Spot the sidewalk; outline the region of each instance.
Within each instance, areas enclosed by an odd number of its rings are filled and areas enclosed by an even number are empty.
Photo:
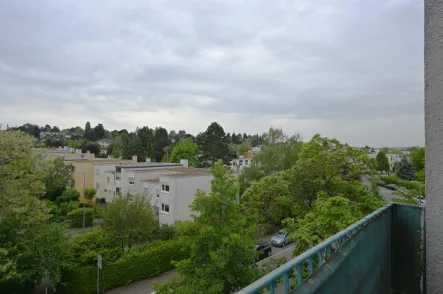
[[[175,269],[172,270],[164,273],[158,276],[151,278],[132,283],[132,284],[127,285],[116,288],[105,293],[110,294],[150,294],[154,292],[153,288],[151,283],[154,281],[164,283],[162,282],[166,282],[166,280],[174,275],[176,271],[175,272]]]

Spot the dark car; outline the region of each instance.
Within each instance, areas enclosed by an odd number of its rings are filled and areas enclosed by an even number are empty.
[[[290,235],[283,230],[279,230],[271,239],[271,244],[274,246],[282,247],[292,242],[288,235]]]
[[[382,187],[386,186],[386,183],[383,181],[379,181],[378,185]]]
[[[257,261],[261,260],[272,255],[272,248],[269,242],[265,241],[259,241],[256,245],[256,251],[259,252],[260,252],[260,254],[257,258]]]
[[[395,184],[387,184],[389,185],[385,185],[385,189],[386,188],[390,190],[395,190],[399,187]]]

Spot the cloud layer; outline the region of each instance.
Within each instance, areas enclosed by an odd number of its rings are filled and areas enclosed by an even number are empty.
[[[192,133],[203,132],[211,121],[218,121],[229,132],[261,133],[271,126],[282,127],[288,133],[299,132],[306,139],[318,132],[357,145],[400,146],[424,143],[423,104],[423,2],[411,0],[284,0],[278,1],[256,0],[165,0],[145,1],[99,0],[95,1],[81,0],[10,1],[2,0],[0,12],[0,123],[13,125],[28,122],[62,126],[83,125],[88,119],[93,125],[101,121],[109,129],[160,125],[170,129],[184,129]]]

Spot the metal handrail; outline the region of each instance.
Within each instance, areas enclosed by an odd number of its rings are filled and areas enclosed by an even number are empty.
[[[289,280],[290,272],[296,269],[297,271],[297,287],[303,282],[303,266],[306,261],[308,261],[308,270],[309,276],[313,274],[314,270],[314,259],[317,255],[318,261],[318,267],[322,266],[332,255],[333,247],[338,248],[353,236],[362,230],[362,228],[390,209],[394,205],[391,203],[368,215],[347,228],[323,241],[323,242],[309,249],[300,255],[296,257],[248,286],[237,292],[237,294],[254,294],[268,286],[270,294],[274,294],[274,290],[275,282],[283,275],[284,293],[289,293],[290,287]],[[326,258],[324,258],[325,252],[326,254]]]

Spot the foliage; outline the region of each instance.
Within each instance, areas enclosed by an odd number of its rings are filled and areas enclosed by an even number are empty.
[[[30,136],[20,131],[10,131],[6,133],[0,131],[0,219],[4,219],[12,216],[20,217],[23,222],[30,223],[46,219],[49,217],[45,208],[45,202],[38,200],[45,193],[45,186],[42,180],[48,175],[47,168],[48,165],[40,153],[36,152],[33,148],[36,141]]]
[[[188,256],[188,252],[182,249],[182,244],[176,240],[169,240],[167,241],[158,241],[148,245],[133,250],[114,262],[108,260],[103,257],[103,270],[100,271],[100,291],[105,292],[116,287],[126,285],[133,282],[156,276],[173,268],[173,261],[180,261]],[[96,278],[97,280],[97,267],[95,266],[80,266],[66,273],[63,278],[63,281],[66,285],[61,289],[63,293],[82,294],[91,294],[96,293],[97,289]]]
[[[296,202],[294,201],[293,197],[294,193],[291,190],[291,186],[286,170],[272,175],[264,177],[259,182],[253,182],[252,184],[241,197],[241,201],[243,208],[247,214],[253,217],[257,223],[262,224],[269,223],[280,224],[281,220],[291,216],[291,211]]]
[[[24,225],[21,220],[9,218],[0,222],[0,293],[28,293],[32,292],[32,288],[43,279],[51,282],[53,286],[57,285],[60,279],[61,271],[66,265],[62,257],[67,239],[63,228],[57,224],[40,224]]]
[[[244,153],[248,152],[250,149],[250,143],[247,141],[243,141],[245,142],[242,142],[238,149],[239,153],[243,154]]]
[[[395,184],[401,187],[403,187],[409,190],[413,190],[416,196],[417,195],[425,195],[425,188],[424,184],[420,183],[420,182],[404,180],[394,176],[381,176],[380,179],[381,180],[388,184]]]
[[[300,154],[302,143],[298,134],[289,137],[289,136],[284,133],[282,129],[278,129],[270,128],[268,132],[263,134],[263,145],[261,150],[252,161],[252,166],[244,170],[240,177],[240,192],[242,194],[250,186],[252,182],[260,180],[262,177],[270,175],[280,171],[287,170],[294,166]]]
[[[285,220],[286,229],[290,232],[290,237],[297,241],[296,248],[293,255],[297,255],[305,251],[309,248],[318,244],[329,237],[346,228],[357,221],[364,216],[357,206],[348,199],[342,196],[330,197],[325,192],[320,192],[317,199],[314,203],[312,209],[300,220],[290,219]],[[377,208],[382,206],[383,202],[379,201]]]
[[[80,194],[79,192],[73,189],[68,189],[63,192],[62,195],[56,198],[56,203],[59,205],[64,202],[76,202],[79,200]]]
[[[224,168],[222,161],[217,161],[212,172],[214,177],[209,196],[203,191],[197,191],[196,198],[189,208],[196,214],[192,215],[194,222],[184,222],[177,224],[180,235],[179,240],[190,253],[189,258],[175,263],[178,275],[174,280],[164,285],[154,285],[155,293],[168,293],[172,291],[176,293],[233,293],[253,281],[256,276],[256,272],[252,265],[255,257],[254,229],[246,223],[246,219],[241,216],[239,204],[237,200],[238,186],[230,171]]]
[[[197,144],[193,142],[192,138],[188,138],[178,143],[177,143],[172,151],[171,158],[171,162],[179,163],[181,158],[182,159],[188,159],[188,162],[190,166],[196,166],[198,162],[197,157],[199,153],[198,146]]]
[[[96,189],[92,188],[86,188],[84,192],[85,194],[86,199],[91,200],[94,198],[97,192]]]
[[[221,160],[226,163],[227,163],[230,158],[228,158],[229,153],[228,144],[223,127],[216,122],[214,122],[209,125],[207,129],[200,137],[200,142],[196,142],[199,144],[199,148],[203,154],[203,160],[210,161],[214,165],[217,160]]]
[[[118,239],[121,247],[123,248],[127,246],[129,250],[134,244],[152,239],[153,233],[157,227],[158,223],[154,215],[150,201],[150,199],[146,197],[146,195],[128,193],[124,194],[118,194],[106,208],[104,220],[105,229],[117,239]]]
[[[175,226],[167,225],[162,225],[156,230],[155,234],[155,238],[161,240],[167,240],[174,239],[178,234],[177,228]]]
[[[413,166],[416,173],[415,172],[416,179],[424,183],[425,181],[425,148],[417,148],[413,150],[412,149],[410,154],[411,162]]]
[[[79,208],[72,211],[67,214],[67,219],[70,224],[71,227],[75,228],[79,228],[83,227],[83,216],[85,213],[85,227],[88,227],[93,226],[93,216],[94,210],[90,208]]]
[[[77,202],[69,201],[67,202],[61,202],[59,206],[59,208],[61,215],[65,216],[66,215],[70,212],[79,208],[79,203]]]
[[[67,186],[71,179],[71,165],[66,163],[60,159],[55,159],[48,162],[48,172],[46,176],[43,180],[45,187],[45,193],[43,198],[53,201],[65,191]]]
[[[390,168],[389,160],[388,159],[386,155],[383,151],[380,151],[376,156],[377,166],[377,170],[381,172],[385,172],[389,174]]]
[[[72,239],[69,245],[69,253],[68,258],[71,264],[85,266],[89,265],[93,266],[96,265],[97,259],[97,255],[99,254],[108,262],[113,262],[118,260],[123,255],[124,251],[121,247],[117,239],[116,239],[104,229],[96,229],[84,233]]]
[[[98,143],[92,142],[84,142],[81,148],[83,153],[89,152],[95,154],[97,157],[100,153],[100,146]]]
[[[318,192],[325,191],[328,195],[333,196],[338,195],[343,187],[343,181],[360,180],[363,174],[371,173],[371,167],[369,158],[364,150],[358,150],[342,144],[338,140],[322,137],[317,134],[312,138],[310,142],[304,144],[296,165],[292,168],[293,180],[293,191],[297,191],[303,202],[310,206],[315,201]]]
[[[161,162],[163,157],[165,154],[164,148],[172,144],[172,140],[168,137],[168,133],[166,129],[161,127],[156,127],[154,131],[154,157],[157,162]]]
[[[73,148],[77,149],[81,148],[81,142],[70,140],[72,139],[68,139],[66,142],[66,144],[69,148]]]
[[[415,178],[415,174],[413,166],[409,160],[404,156],[399,162],[396,162],[395,167],[395,171],[398,178],[405,180],[412,180]]]

